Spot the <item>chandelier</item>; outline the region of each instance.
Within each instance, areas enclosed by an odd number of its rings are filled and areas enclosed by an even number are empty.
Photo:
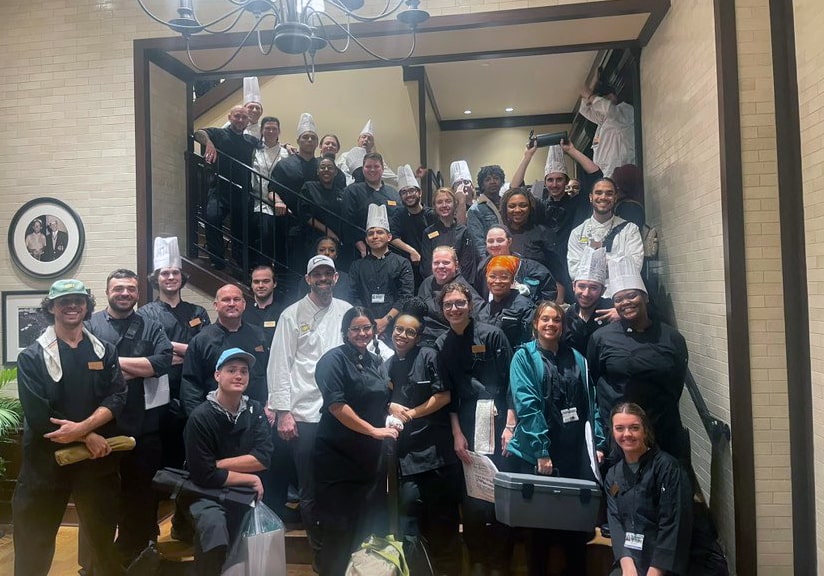
[[[189,61],[198,72],[209,73],[219,71],[231,63],[244,47],[252,43],[253,36],[261,54],[269,55],[274,47],[286,54],[303,55],[304,63],[310,82],[314,81],[315,54],[326,48],[338,53],[345,53],[353,43],[376,59],[388,62],[401,62],[409,58],[415,50],[417,26],[429,19],[429,13],[418,8],[420,0],[387,0],[380,14],[362,15],[357,12],[364,6],[364,0],[225,0],[228,5],[225,13],[206,23],[201,23],[195,13],[195,0],[178,0],[177,17],[167,21],[159,17],[146,6],[145,0],[137,0],[142,10],[152,19],[180,34],[185,40]],[[386,19],[393,15],[411,31],[411,45],[407,55],[397,58],[383,57],[370,49],[349,29],[352,22],[368,23]],[[205,69],[196,63],[190,47],[191,37],[200,34],[226,34],[241,26],[251,21],[251,27],[226,61],[215,67]]]

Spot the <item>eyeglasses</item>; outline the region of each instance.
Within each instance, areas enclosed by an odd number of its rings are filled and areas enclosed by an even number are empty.
[[[367,334],[373,331],[373,324],[368,325],[356,326],[350,326],[348,330],[354,334]]]
[[[401,326],[396,325],[393,330],[393,333],[397,335],[404,335],[411,339],[417,337],[418,331],[412,328],[405,328]]]
[[[487,276],[487,280],[492,282],[496,282],[500,281],[505,282],[511,282],[513,278],[508,274],[490,274]]]
[[[458,301],[443,302],[442,307],[445,310],[451,310],[453,309],[462,310],[467,308],[469,304],[467,300],[456,300]]]

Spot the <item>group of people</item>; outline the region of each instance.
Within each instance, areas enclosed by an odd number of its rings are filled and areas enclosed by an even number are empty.
[[[151,488],[152,475],[163,466],[186,466],[194,483],[207,488],[247,486],[278,512],[284,510],[291,484],[297,491],[300,514],[321,576],[343,576],[351,554],[368,535],[388,533],[387,443],[395,446],[399,484],[400,536],[425,540],[437,575],[461,575],[464,543],[472,576],[509,574],[517,531],[497,521],[493,504],[466,495],[462,464],[470,464],[472,453],[486,455],[500,470],[598,481],[604,488],[617,575],[725,574],[713,544],[692,538],[704,516],[695,511],[689,440],[678,409],[688,358],[684,337],[653,314],[641,272],[644,255],[638,226],[615,214],[619,186],[568,141],[549,149],[543,186],[523,187],[523,175],[538,146],[530,144],[507,190],[502,168],[488,165],[479,171],[477,196],[466,162],[452,163],[451,186],[438,189],[427,208],[410,166],[397,170],[398,189],[383,183],[386,172],[369,123],[341,169],[337,137],[319,139],[325,157],[314,157],[319,140],[310,115],[302,115],[295,154],[278,144],[279,122],[260,117],[259,101],[254,106],[232,108],[229,127],[196,132],[210,163],[222,152],[252,164],[265,161],[254,208],[263,221],[291,214],[313,233],[301,288],[294,302],[276,300],[277,270],[269,263],[255,263],[249,277],[250,299],[237,284],[225,284],[214,295],[214,324],[204,309],[180,298],[186,280],[176,238],[156,238],[151,283],[157,299],[137,309],[138,277],[125,268],[111,272],[106,284],[107,308],[94,314],[95,299],[80,280],[56,281],[42,304],[51,326],[18,359],[18,383],[25,414],[23,466],[14,496],[15,548],[15,574],[29,576],[48,574],[60,519],[70,495],[75,501],[86,545],[85,570],[101,575],[120,574],[157,535],[157,499]],[[194,540],[196,574],[220,574],[243,520],[243,511],[205,497],[179,497],[173,536]],[[585,574],[585,546],[593,533],[537,529],[524,532],[529,575],[547,575],[549,557],[559,555],[566,574]],[[221,173],[206,212],[216,222],[247,208],[222,184],[238,175]],[[92,459],[65,467],[55,464],[55,449],[84,442]],[[105,439],[121,432],[137,438],[134,451],[115,455]],[[225,265],[220,227],[206,233],[215,266]],[[576,160],[589,176],[571,187],[564,155]],[[245,130],[263,136],[264,149]]]

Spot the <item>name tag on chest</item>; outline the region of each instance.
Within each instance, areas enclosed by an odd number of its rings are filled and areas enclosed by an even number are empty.
[[[628,549],[641,551],[643,548],[644,534],[626,533],[624,547]]]
[[[563,423],[577,422],[579,419],[576,406],[571,408],[563,409],[562,408],[561,412]]]
[[[275,328],[277,322],[273,320],[269,321],[264,321],[263,323],[263,327],[266,328]]]
[[[383,304],[385,301],[385,294],[372,294],[371,301],[374,304]]]

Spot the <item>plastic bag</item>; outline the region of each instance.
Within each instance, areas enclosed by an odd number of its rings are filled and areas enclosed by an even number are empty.
[[[397,541],[390,535],[385,538],[378,537],[373,535],[361,544],[361,548],[352,554],[344,576],[410,576],[409,568],[405,560],[403,543]]]
[[[224,567],[222,576],[286,576],[285,539],[284,525],[278,516],[262,502],[257,502],[246,518],[243,529]]]

